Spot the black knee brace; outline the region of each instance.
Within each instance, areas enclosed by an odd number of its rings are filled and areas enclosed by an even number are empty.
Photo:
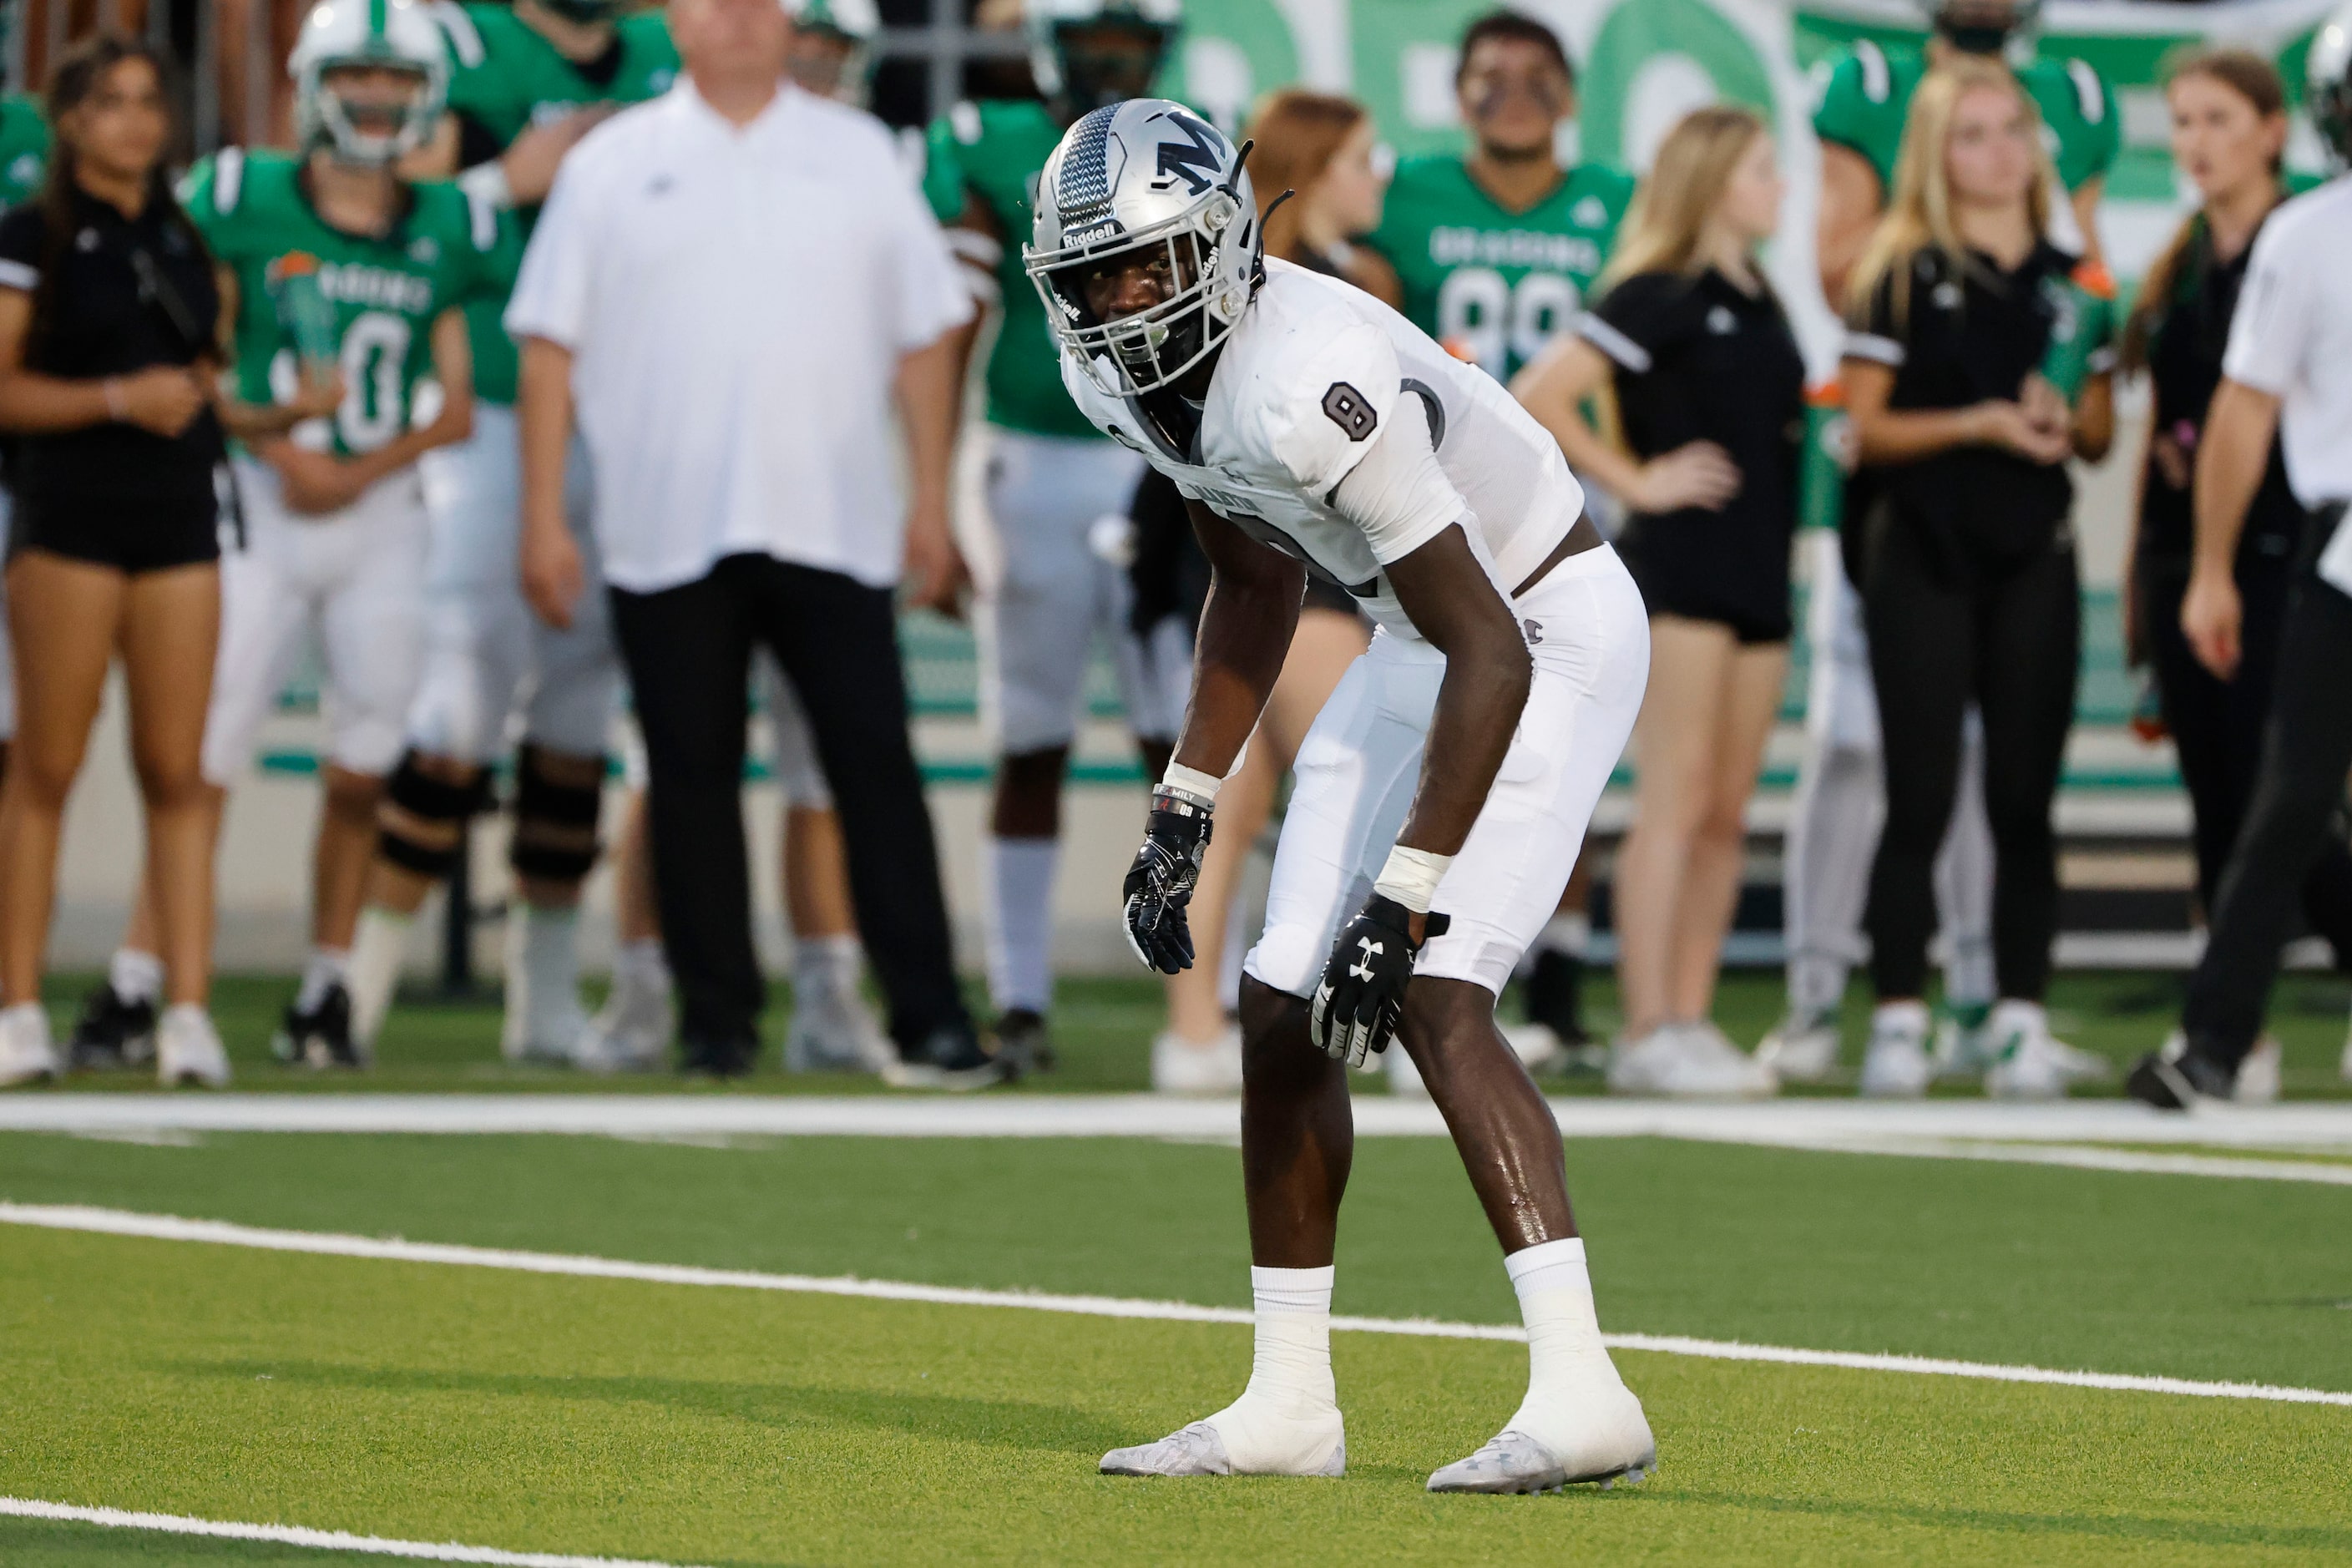
[[[454,784],[419,770],[414,751],[404,754],[385,784],[384,809],[380,818],[378,853],[386,860],[414,873],[436,879],[446,878],[455,868],[465,822],[486,805],[488,780],[485,772],[467,784]]]
[[[577,882],[586,878],[599,855],[598,827],[603,795],[604,759],[564,756],[526,742],[518,752],[509,863],[519,875],[552,881]]]

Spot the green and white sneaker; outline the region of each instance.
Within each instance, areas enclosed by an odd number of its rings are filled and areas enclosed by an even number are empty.
[[[1857,1089],[1864,1098],[1914,1099],[1924,1097],[1935,1072],[1928,1047],[1930,1026],[1926,1004],[1917,1002],[1884,1003],[1874,1010]]]

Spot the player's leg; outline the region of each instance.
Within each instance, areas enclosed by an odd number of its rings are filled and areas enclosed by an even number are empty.
[[[1112,443],[1030,436],[988,427],[986,549],[975,551],[975,629],[980,642],[982,719],[999,755],[999,770],[983,849],[988,976],[1002,1050],[1027,1063],[1050,1049],[1044,1021],[1051,1002],[1052,895],[1058,858],[1061,790],[1080,714],[1086,666],[1098,622],[1098,561],[1091,538],[1097,521],[1126,512],[1141,468],[1140,458]]]
[[[1339,1475],[1345,1465],[1344,1427],[1330,1372],[1328,1331],[1337,1217],[1352,1156],[1352,1120],[1344,1065],[1318,1051],[1308,1037],[1308,1001],[1337,931],[1369,882],[1363,866],[1385,858],[1417,784],[1423,733],[1443,668],[1425,647],[1405,651],[1384,637],[1355,661],[1305,739],[1296,760],[1296,786],[1276,853],[1265,931],[1247,959],[1240,993],[1244,1060],[1242,1118],[1243,1163],[1256,1308],[1254,1365],[1246,1388],[1234,1404],[1155,1443],[1109,1452],[1101,1462],[1106,1473],[1144,1475],[1245,1473]]]
[[[1439,885],[1432,908],[1449,916],[1448,929],[1423,944],[1405,1001],[1400,1036],[1444,1118],[1504,1254],[1530,1335],[1530,1376],[1526,1397],[1491,1442],[1430,1478],[1432,1490],[1523,1491],[1647,1473],[1656,1451],[1639,1402],[1623,1384],[1601,1342],[1583,1249],[1570,1210],[1557,1122],[1494,1022],[1494,1004],[1524,949],[1555,909],[1591,817],[1643,704],[1649,628],[1640,594],[1612,557],[1597,552],[1580,571],[1573,559],[1514,606],[1537,627],[1534,683],[1516,738],[1469,837]]]
[[[362,1050],[372,1046],[388,1012],[415,917],[432,889],[448,877],[465,846],[468,820],[487,805],[490,763],[506,745],[506,724],[529,665],[530,615],[517,585],[519,480],[513,410],[478,403],[473,435],[464,443],[427,454],[419,463],[431,529],[425,576],[424,661],[406,727],[406,747],[386,781],[375,849],[352,942],[349,977],[354,1039]]]
[[[896,1054],[859,987],[866,966],[849,889],[847,861],[832,791],[818,758],[805,712],[770,654],[756,658],[759,690],[770,728],[772,766],[782,798],[781,866],[783,900],[793,943],[793,1015],[785,1043],[786,1070],[883,1070]]]
[[[359,1066],[365,1059],[352,1030],[351,956],[377,841],[377,823],[388,776],[400,759],[425,658],[425,567],[429,526],[413,483],[381,486],[343,519],[314,528],[314,549],[335,548],[338,560],[322,564],[323,595],[320,622],[327,674],[330,753],[324,772],[321,821],[314,847],[310,950],[299,986],[281,1026],[280,1058],[318,1066]]]
[[[1818,530],[1806,629],[1812,655],[1808,682],[1807,748],[1792,803],[1783,855],[1788,1012],[1756,1053],[1785,1081],[1816,1081],[1834,1067],[1840,1045],[1838,1016],[1852,967],[1862,956],[1861,927],[1871,869],[1885,814],[1878,712],[1858,594],[1849,580],[1833,534]]]
[[[501,1048],[509,1058],[571,1062],[586,1037],[589,1019],[581,998],[577,927],[583,887],[598,857],[608,734],[620,703],[621,672],[613,641],[599,555],[587,522],[589,494],[583,448],[574,443],[566,502],[588,582],[571,626],[558,630],[530,618],[531,674],[517,760],[509,859],[516,878],[520,908],[509,919],[507,957],[507,1009]]]

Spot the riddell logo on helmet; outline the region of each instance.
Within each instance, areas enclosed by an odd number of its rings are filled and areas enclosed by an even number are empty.
[[[1066,236],[1065,241],[1066,247],[1087,245],[1099,240],[1114,237],[1123,232],[1123,226],[1115,219],[1108,219],[1086,228],[1075,231]]]

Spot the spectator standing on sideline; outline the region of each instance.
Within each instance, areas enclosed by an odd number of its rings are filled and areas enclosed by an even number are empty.
[[[1349,591],[1327,576],[1310,571],[1292,640],[1241,769],[1223,788],[1224,832],[1209,846],[1193,900],[1196,964],[1166,979],[1170,1025],[1152,1043],[1152,1084],[1167,1093],[1234,1092],[1241,1087],[1241,1033],[1235,1017],[1241,965],[1237,901],[1242,873],[1308,727],[1370,638],[1370,627]],[[1265,224],[1265,253],[1351,282],[1394,309],[1402,290],[1386,260],[1354,242],[1379,226],[1386,181],[1373,121],[1353,100],[1286,89],[1265,100],[1244,134],[1253,146],[1254,193]],[[1146,472],[1134,507],[1139,536],[1165,546],[1139,549],[1137,598],[1139,632],[1172,615],[1181,617],[1188,649],[1205,596],[1210,572],[1174,482],[1154,469]],[[1156,573],[1139,569],[1152,560],[1164,563]]]
[[[2308,104],[2339,172],[2333,181],[2277,210],[2256,240],[2195,471],[2195,565],[2181,612],[2184,633],[2201,663],[2225,679],[2241,669],[2251,627],[2237,577],[2238,542],[2263,483],[2274,434],[2281,437],[2293,494],[2306,510],[2276,655],[2278,675],[2251,806],[2221,879],[2206,949],[2191,979],[2179,1033],[2134,1068],[2127,1082],[2134,1096],[2166,1109],[2233,1096],[2258,1036],[2296,896],[2331,839],[2330,818],[2343,807],[2352,741],[2352,527],[2345,521],[2352,492],[2352,280],[2344,260],[2352,245],[2352,6],[2323,26],[2310,51]],[[2352,1042],[2343,1066],[2352,1074]]]
[[[47,110],[58,141],[41,195],[0,219],[0,427],[16,436],[14,552],[6,571],[20,728],[0,801],[0,1084],[53,1076],[60,1069],[39,995],[64,811],[118,651],[126,669],[133,761],[142,793],[166,981],[156,1056],[163,1082],[226,1083],[230,1067],[207,1011],[213,911],[211,840],[199,762],[220,614],[215,470],[225,447],[206,388],[217,363],[223,309],[205,246],[173,198],[164,165],[173,129],[162,58],[145,46],[100,34],[68,53],[53,75]]]
[[[998,318],[983,373],[984,415],[965,456],[979,507],[960,521],[971,570],[982,725],[997,763],[988,824],[981,844],[985,963],[1000,1053],[1024,1070],[1050,1068],[1052,895],[1059,853],[1062,791],[1079,718],[1087,661],[1099,634],[1109,644],[1125,708],[1141,734],[1173,738],[1142,650],[1129,633],[1127,575],[1100,542],[1116,537],[1144,467],[1141,458],[1096,431],[1064,391],[1044,309],[1022,268],[1022,247],[1033,234],[1034,193],[1045,163],[1066,128],[1088,110],[1148,93],[1181,25],[1182,0],[1024,0],[1037,95],[960,102],[928,130],[922,189],[963,264],[973,293]],[[976,317],[955,341],[958,367],[972,353],[983,323]]]
[[[1745,813],[1787,680],[1790,564],[1804,408],[1803,357],[1757,257],[1776,228],[1784,189],[1769,132],[1751,110],[1719,106],[1693,111],[1668,132],[1630,213],[1596,307],[1514,383],[1514,391],[1554,434],[1573,468],[1613,491],[1631,513],[1617,545],[1642,590],[1651,620],[1652,669],[1636,734],[1638,811],[1617,861],[1616,922],[1624,1032],[1611,1053],[1611,1087],[1638,1093],[1759,1095],[1777,1087],[1771,1069],[1735,1046],[1710,1020],[1722,946],[1738,900],[1745,847]],[[1613,386],[1627,451],[1603,441],[1584,420],[1583,405],[1606,384]]]
[[[0,95],[0,210],[12,208],[37,193],[45,175],[51,142],[47,122],[37,97],[14,91]],[[5,585],[0,584],[0,782],[5,782],[10,743],[15,734],[16,718],[12,661],[8,645]],[[0,487],[0,564],[6,559],[11,501],[5,487]]]
[[[1822,192],[1816,251],[1826,300],[1843,302],[1853,267],[1890,201],[1912,93],[1928,72],[1958,58],[2007,61],[2038,109],[2067,203],[2053,206],[2053,237],[2095,261],[2101,255],[2095,220],[2106,174],[2120,151],[2121,118],[2112,90],[2087,61],[2032,55],[2037,0],[1929,0],[1929,35],[1921,47],[1886,47],[1864,37],[1832,60],[1813,123],[1821,147]],[[1792,806],[1787,849],[1788,1014],[1759,1048],[1785,1080],[1817,1080],[1834,1067],[1840,1046],[1838,1012],[1861,947],[1861,928],[1872,854],[1885,810],[1879,727],[1858,593],[1838,552],[1838,535],[1826,526],[1815,533],[1808,638],[1812,653],[1807,704],[1808,747]],[[1945,984],[1936,1049],[1941,1072],[1982,1066],[1994,984],[1990,934],[1993,854],[1983,799],[1981,723],[1972,712],[1964,736],[1961,783],[1935,877]],[[1809,498],[1805,515],[1820,522],[1846,508],[1840,497]],[[2080,1071],[2105,1070],[2105,1061],[2085,1056],[2072,1064]]]
[[[2287,131],[2284,84],[2268,58],[2239,48],[2197,50],[2172,66],[2167,82],[2175,162],[2203,199],[2148,270],[2123,336],[2122,369],[2149,374],[2155,407],[2144,463],[2126,597],[2127,649],[2133,663],[2148,665],[2193,808],[2198,900],[2208,918],[2216,906],[2223,870],[2252,800],[2278,671],[2280,639],[2305,520],[2275,439],[2238,540],[2232,574],[2243,610],[2240,660],[2227,679],[2200,664],[2180,625],[2193,557],[2192,488],[2206,416],[2223,375],[2223,356],[2255,239],[2289,190],[2281,164]],[[2352,851],[2331,836],[2300,889],[2305,920],[2331,942],[2340,967],[2352,967]],[[2237,1076],[2237,1098],[2270,1099],[2278,1087],[2279,1044],[2266,1038]]]
[[[625,111],[585,139],[564,166],[526,258],[507,325],[522,342],[523,581],[538,613],[558,626],[578,615],[587,585],[582,551],[564,520],[564,472],[575,407],[599,488],[594,529],[647,754],[655,888],[688,1068],[731,1076],[751,1067],[764,989],[752,943],[740,794],[751,657],[758,645],[774,653],[800,699],[839,805],[860,930],[890,1006],[898,1082],[971,1088],[998,1079],[959,997],[933,835],[908,735],[891,591],[906,563],[921,603],[952,592],[957,564],[946,512],[957,394],[951,331],[970,318],[971,304],[941,235],[900,172],[889,135],[869,117],[798,89],[783,78],[792,26],[775,0],[674,0],[669,19],[688,78],[657,101]],[[890,412],[896,392],[914,489],[904,537],[883,522],[898,503]]]
[[[1517,10],[1500,9],[1477,17],[1463,32],[1454,80],[1458,110],[1474,143],[1468,154],[1435,154],[1402,162],[1388,194],[1383,222],[1370,242],[1395,268],[1405,289],[1404,313],[1413,324],[1505,384],[1573,324],[1611,250],[1635,185],[1630,174],[1592,161],[1564,167],[1556,153],[1561,128],[1578,113],[1574,69],[1556,33]],[[1580,1003],[1581,963],[1590,936],[1588,858],[1572,874],[1556,918],[1538,934],[1527,964],[1528,1026],[1510,1031],[1516,1050],[1538,1068],[1587,1046]],[[1389,1071],[1401,1076],[1412,1070],[1402,1053],[1391,1053]]]
[[[1945,63],[1914,94],[1892,205],[1855,272],[1843,375],[1871,506],[1844,525],[1860,532],[1860,583],[1884,746],[1887,816],[1873,871],[1867,918],[1877,1004],[1860,1083],[1864,1095],[1919,1096],[1933,1075],[1924,983],[1935,915],[1933,866],[1951,819],[1969,704],[1983,714],[1986,805],[1997,858],[1992,923],[1997,990],[1987,1091],[2013,1098],[2061,1095],[2070,1076],[2042,1008],[2055,933],[2057,880],[2052,812],[2074,708],[2081,627],[2068,458],[2103,457],[2113,432],[2105,301],[2087,290],[2074,258],[2046,238],[2054,184],[2032,100],[1999,63],[1961,58]]]

